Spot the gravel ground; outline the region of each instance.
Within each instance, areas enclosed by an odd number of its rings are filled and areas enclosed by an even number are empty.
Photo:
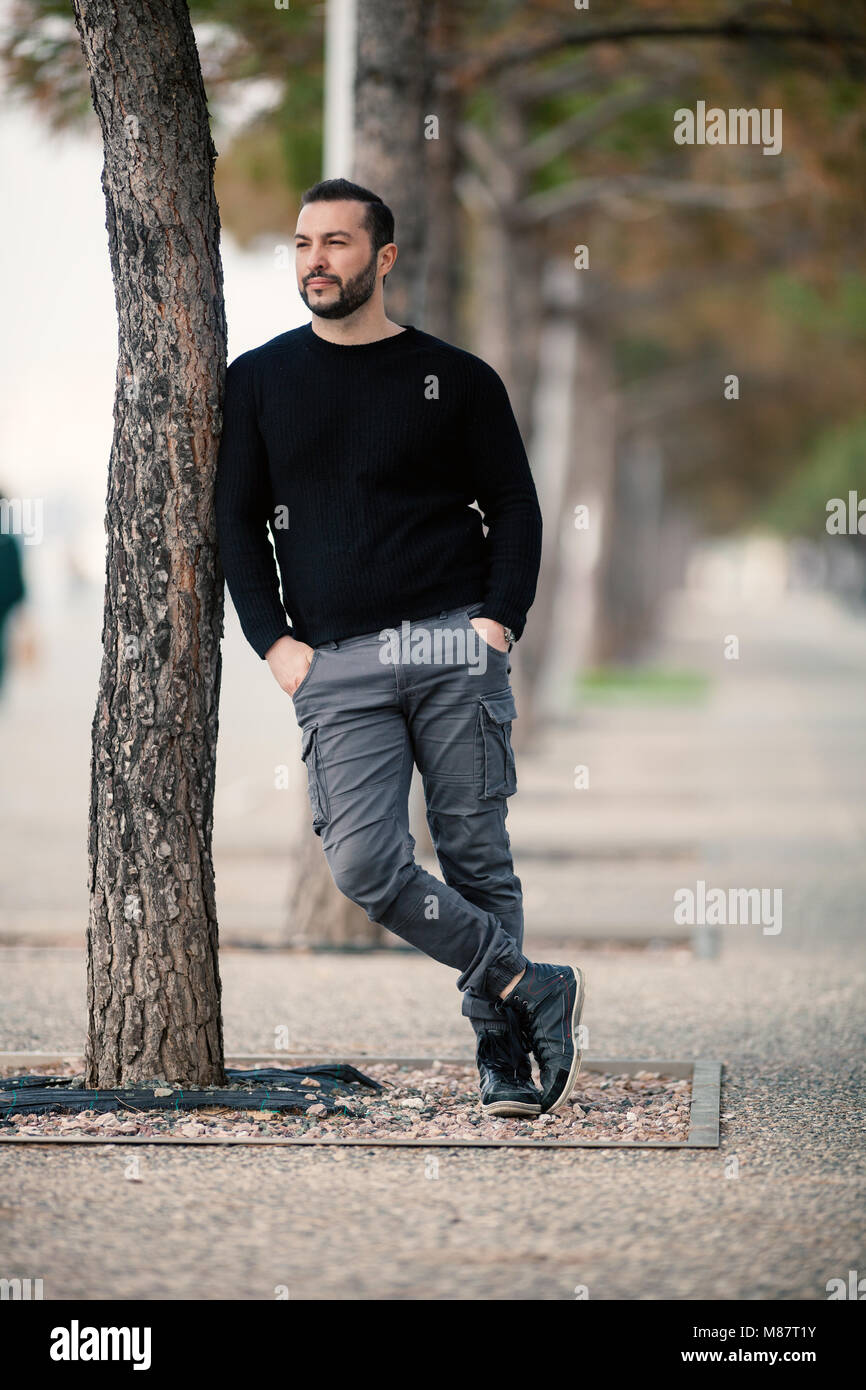
[[[332,1114],[316,1097],[321,1084],[313,1077],[303,1078],[309,1105],[302,1114],[208,1106],[185,1112],[119,1109],[101,1114],[87,1113],[12,1114],[8,1120],[18,1136],[33,1139],[43,1135],[133,1136],[170,1135],[192,1139],[210,1138],[375,1139],[602,1140],[629,1143],[645,1140],[684,1142],[688,1138],[692,1083],[648,1071],[629,1074],[592,1073],[581,1076],[569,1100],[556,1112],[527,1119],[487,1116],[479,1106],[477,1069],[436,1061],[426,1068],[370,1063],[366,1075],[381,1083],[383,1091],[371,1099],[369,1089],[356,1084],[345,1088],[343,1108]],[[68,1075],[78,1088],[83,1086],[84,1077],[72,1069],[34,1074]],[[241,1089],[239,1082],[225,1089]]]

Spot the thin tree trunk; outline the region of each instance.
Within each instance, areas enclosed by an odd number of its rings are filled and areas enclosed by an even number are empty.
[[[425,255],[425,165],[428,143],[424,136],[424,117],[429,114],[430,66],[427,60],[428,7],[418,0],[396,7],[383,0],[362,0],[356,13],[355,124],[353,179],[380,195],[394,212],[398,259],[386,285],[386,313],[397,322],[421,325],[424,309]],[[319,841],[306,826],[293,847],[293,867],[289,890],[287,936],[290,941],[312,944],[382,945],[386,932],[335,887]]]
[[[536,622],[546,643],[545,650],[532,650],[531,668],[539,673],[536,691],[538,717],[557,717],[574,712],[575,680],[585,668],[591,653],[597,616],[602,537],[605,533],[613,483],[616,434],[616,400],[610,342],[606,324],[596,315],[587,315],[582,306],[584,281],[579,272],[574,283],[579,296],[573,318],[573,379],[570,400],[566,474],[558,506],[558,543],[550,558],[547,585]]]
[[[546,678],[549,672],[569,656],[561,651],[573,635],[555,623],[554,616],[560,593],[563,552],[573,539],[566,513],[574,452],[579,450],[584,427],[575,410],[580,341],[574,313],[579,287],[571,260],[562,256],[550,259],[544,279],[543,301],[545,313],[540,337],[536,387],[532,403],[533,424],[531,451],[538,494],[544,520],[541,563],[536,594],[525,633],[518,646],[519,659],[515,662],[520,681],[521,717],[518,731],[524,749],[532,748],[542,714],[550,712]]]
[[[455,133],[459,115],[457,93],[443,90],[435,99],[439,121],[439,139],[431,142],[430,159],[430,211],[424,330],[449,343],[457,342],[459,335],[458,317],[459,275],[461,256],[459,210],[455,189],[458,170],[458,152]]]
[[[293,869],[289,890],[287,944],[304,947],[347,946],[354,948],[381,946],[385,941],[386,931],[381,925],[371,922],[362,908],[338,890],[329,869],[320,841],[307,823],[294,848]]]
[[[456,187],[460,166],[458,131],[462,108],[461,93],[443,76],[435,85],[432,96],[432,110],[438,118],[437,138],[427,142],[428,174],[428,190],[427,272],[423,329],[451,344],[459,339],[458,310],[461,265],[460,210]],[[435,54],[447,56],[456,52],[458,44],[458,22],[450,0],[439,0],[434,9],[433,46]]]
[[[422,324],[424,312],[426,225],[425,195],[428,142],[425,138],[424,119],[430,112],[430,66],[427,53],[429,6],[417,0],[396,7],[384,0],[362,0],[357,12],[357,48],[355,86],[355,127],[353,179],[380,195],[394,212],[398,259],[386,285],[386,312],[395,322]],[[382,945],[386,930],[368,919],[366,912],[339,892],[333,882],[318,838],[306,826],[294,847],[287,930],[288,940],[307,944]]]
[[[632,662],[644,655],[653,636],[659,596],[658,560],[664,498],[664,470],[660,446],[653,434],[639,429],[626,432],[617,442],[613,493],[607,512],[601,570],[599,576],[599,608],[596,638],[596,659],[600,665]]]
[[[467,241],[467,252],[470,266],[465,300],[465,319],[470,350],[487,362],[502,376],[507,388],[510,371],[508,344],[510,321],[507,298],[509,278],[508,262],[509,242],[499,213],[484,202],[475,185],[467,189],[467,196],[472,198]]]
[[[507,317],[507,358],[504,375],[516,419],[525,439],[529,437],[532,426],[532,404],[536,384],[542,313],[542,272],[547,259],[546,249],[535,231],[527,230],[516,222],[514,214],[527,194],[526,179],[517,162],[527,141],[527,125],[524,107],[513,95],[506,84],[500,86],[499,153],[505,167],[511,170],[509,196],[505,207],[504,230],[506,239],[505,264],[507,279],[504,287]]]
[[[195,41],[185,0],[167,0],[159,7],[105,0],[73,0],[104,145],[103,189],[119,326],[119,356],[107,503],[107,564],[101,677],[94,721],[89,842],[88,1019],[86,1085],[96,1087],[159,1079],[203,1085],[224,1082],[220,979],[211,843],[222,624],[222,579],[217,558],[212,500],[224,381],[226,336],[219,243],[219,216],[213,188],[214,149]]]
[[[432,86],[427,40],[430,22],[430,5],[423,0],[404,0],[397,6],[390,0],[362,0],[357,15],[358,42],[355,91],[355,142],[353,179],[380,195],[394,212],[398,258],[385,286],[386,312],[396,323],[423,323],[426,270],[427,225],[427,165],[429,141],[425,138],[425,119],[430,113]]]
[[[306,773],[298,755],[296,792],[306,808],[291,838],[289,849],[290,868],[288,882],[284,941],[287,945],[312,947],[323,945],[381,946],[386,938],[385,928],[369,919],[363,909],[337,888],[322,848],[321,839],[314,833],[310,820]]]

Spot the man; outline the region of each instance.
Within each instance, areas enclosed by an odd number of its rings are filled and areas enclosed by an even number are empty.
[[[0,690],[3,689],[5,675],[8,628],[8,621],[16,607],[24,601],[26,594],[19,539],[12,528],[6,524],[7,514],[11,511],[8,497],[0,487],[0,517],[2,521],[0,528]]]
[[[464,1011],[475,1029],[484,1112],[528,1116],[559,1108],[574,1085],[580,1058],[574,1036],[583,1003],[584,977],[569,967],[531,963],[522,953],[522,899],[506,833],[507,797],[517,789],[510,723],[516,715],[508,659],[535,595],[541,547],[541,513],[523,445],[502,380],[482,359],[385,316],[383,286],[397,256],[392,213],[375,193],[339,178],[318,184],[304,193],[295,236],[297,287],[313,321],[238,356],[228,368],[216,493],[217,526],[224,572],[245,636],[295,705],[315,827],[337,886],[375,921],[459,972]],[[407,817],[413,762],[422,774],[429,824],[444,883],[417,865]],[[533,1085],[529,1049],[540,1064],[541,1092]]]

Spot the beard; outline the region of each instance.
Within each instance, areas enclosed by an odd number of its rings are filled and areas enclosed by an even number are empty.
[[[318,304],[310,300],[305,285],[300,288],[301,299],[314,315],[328,319],[341,319],[352,313],[369,300],[375,287],[377,276],[377,253],[373,252],[370,261],[359,273],[344,284],[335,279],[333,283],[339,288],[339,295],[329,304]]]

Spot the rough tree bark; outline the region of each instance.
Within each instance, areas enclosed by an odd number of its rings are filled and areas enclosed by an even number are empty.
[[[107,0],[74,0],[75,16],[104,143],[102,182],[119,327],[117,381],[107,497],[107,556],[102,665],[92,738],[89,874],[87,1086],[96,1087],[159,1079],[205,1085],[224,1082],[221,998],[211,841],[222,627],[222,577],[218,566],[212,500],[227,352],[217,209],[213,186],[214,151],[196,45],[185,0],[166,0],[160,7]]]

